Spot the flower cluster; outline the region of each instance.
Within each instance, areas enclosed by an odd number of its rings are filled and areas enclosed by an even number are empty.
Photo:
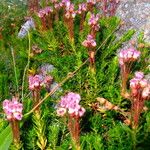
[[[148,100],[150,96],[150,83],[149,85],[148,80],[145,79],[144,76],[143,72],[136,72],[134,78],[130,80],[130,84],[131,94],[132,105],[131,110],[132,110],[133,124],[132,122],[133,128],[137,128],[140,116],[141,113],[144,108],[144,104],[145,100]]]
[[[3,102],[3,109],[6,115],[7,120],[11,121],[14,120],[21,120],[22,118],[22,113],[23,107],[22,103],[20,103],[18,102],[18,98],[13,97],[12,100],[7,100],[6,98]]]
[[[67,19],[71,18],[75,18],[76,14],[75,10],[74,9],[74,4],[71,3],[70,0],[66,0],[62,1],[62,2],[65,9],[65,16]]]
[[[29,14],[30,12],[30,15],[38,11],[39,9],[39,0],[27,0],[29,1],[24,1],[25,6],[27,3]]]
[[[90,35],[88,35],[86,40],[82,42],[82,45],[88,48],[92,48],[96,46],[96,42],[92,35],[88,34]]]
[[[137,72],[136,71],[135,76],[134,78],[130,80],[130,83],[131,93],[133,97],[139,97],[145,100],[150,96],[150,84],[149,84],[147,79],[144,78],[144,76],[143,72]]]
[[[69,92],[68,94],[63,97],[61,97],[61,101],[60,101],[57,111],[57,115],[60,116],[64,116],[68,111],[68,115],[69,114],[72,116],[78,116],[80,117],[84,115],[85,111],[85,109],[79,105],[79,103],[81,99],[80,95],[72,92]]]
[[[96,14],[91,14],[91,16],[88,22],[88,23],[92,30],[93,28],[94,31],[98,31],[100,27],[99,25],[99,21],[98,23],[100,17],[99,14],[94,15]]]
[[[121,50],[119,54],[119,61],[120,65],[124,65],[127,61],[127,64],[129,62],[133,62],[139,58],[141,53],[141,52],[134,49],[134,48],[130,48],[126,50]]]
[[[78,10],[75,12],[78,14],[82,14],[82,12],[86,12],[87,11],[87,7],[86,3],[82,3],[78,5]]]
[[[31,90],[40,89],[42,87],[43,83],[43,79],[41,75],[36,75],[34,76],[30,75],[29,78],[29,89]]]
[[[48,75],[44,77],[43,84],[45,86],[50,85],[48,84],[52,83],[53,79],[53,77],[49,75]]]
[[[87,4],[95,5],[97,0],[87,0]]]
[[[58,10],[62,8],[63,4],[61,3],[55,3],[54,6],[55,9]]]
[[[103,14],[106,16],[114,16],[115,14],[120,0],[112,0],[106,1],[108,0],[103,0],[102,3]]]
[[[52,8],[48,6],[49,7],[44,7],[46,8],[42,9],[38,12],[38,16],[41,18],[42,18],[48,15],[53,12],[53,9]]]
[[[50,76],[36,75],[32,76],[34,75],[30,75],[29,78],[29,89],[33,91],[37,89],[41,89],[42,86],[46,86],[50,83],[52,82],[53,78]]]

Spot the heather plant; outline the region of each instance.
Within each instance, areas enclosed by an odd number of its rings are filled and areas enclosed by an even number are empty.
[[[144,76],[143,72],[135,72],[135,76],[134,78],[130,80],[131,96],[132,104],[131,108],[132,112],[133,128],[136,128],[138,126],[139,116],[141,113],[143,109],[145,100],[147,100],[149,97],[150,90],[150,86],[147,80],[143,78],[145,77]]]
[[[22,116],[23,105],[20,103],[19,102],[17,97],[13,97],[12,100],[7,100],[6,98],[3,102],[3,109],[6,116],[6,118],[10,123],[12,129],[13,139],[14,144],[17,150],[18,148],[19,150],[20,144],[20,135],[19,122],[17,122],[21,120],[23,115]]]
[[[140,51],[135,50],[132,48],[125,50],[121,50],[119,54],[119,62],[121,70],[122,82],[122,95],[127,96],[128,96],[126,92],[127,82],[128,79],[131,72],[132,64],[133,62],[137,60],[140,55]]]
[[[149,127],[149,111],[145,111],[149,108],[149,82],[144,75],[148,73],[148,62],[147,57],[149,53],[148,43],[144,42],[142,32],[138,38],[138,45],[130,48],[121,50],[123,43],[129,40],[136,31],[130,30],[122,35],[121,37],[117,37],[115,33],[122,24],[117,17],[105,17],[112,16],[115,11],[118,1],[100,1],[100,14],[97,8],[98,1],[90,0],[84,1],[75,1],[65,0],[59,1],[55,0],[49,1],[44,1],[28,0],[28,13],[30,17],[26,17],[21,26],[17,26],[15,32],[9,36],[10,41],[1,40],[0,44],[3,54],[0,55],[1,63],[0,67],[2,71],[0,75],[0,100],[3,105],[0,110],[0,144],[0,149],[47,149],[76,149],[89,149],[93,150],[106,149],[130,149],[147,146],[144,140],[148,140],[150,130]],[[8,125],[8,121],[12,125],[12,121],[18,123],[13,126]],[[18,98],[10,98],[17,94]],[[140,138],[143,134],[145,139]],[[13,131],[17,128],[17,132]]]
[[[75,145],[75,149],[79,150],[80,148],[79,137],[80,139],[80,128],[79,121],[80,117],[82,117],[84,115],[85,111],[85,109],[79,105],[80,99],[81,99],[79,94],[73,93],[71,92],[66,95],[67,96],[62,97],[60,102],[57,107],[58,107],[57,110],[57,115],[63,117],[66,113],[67,115],[67,119],[68,117],[67,122],[68,122],[67,125],[72,139]]]

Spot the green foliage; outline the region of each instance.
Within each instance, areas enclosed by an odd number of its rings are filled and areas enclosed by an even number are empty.
[[[59,141],[59,136],[60,130],[61,126],[60,128],[60,123],[57,122],[55,123],[56,122],[52,123],[49,127],[49,132],[48,136],[49,146],[50,148],[55,150]]]
[[[101,150],[99,149],[104,150],[104,145],[103,144],[102,137],[99,135],[91,133],[90,133],[88,134],[87,134],[83,136],[81,136],[81,141],[82,141],[81,145],[81,149],[84,150]]]
[[[24,18],[23,18],[26,14],[26,5],[25,1],[15,0],[3,0],[2,2],[1,0],[0,11],[0,18],[1,18],[0,22],[2,30],[2,35],[5,40],[9,39],[7,38],[12,39],[7,35],[11,35],[16,32],[16,27],[20,26],[22,21],[23,21]]]
[[[99,84],[98,87],[103,87],[102,89],[100,88],[99,94],[103,95],[101,96],[108,99],[109,99],[109,101],[116,103],[121,103],[120,91],[119,90],[120,85],[119,74],[118,60],[116,54],[119,47],[121,47],[122,43],[129,40],[132,36],[134,33],[134,31],[133,30],[129,30],[128,32],[123,35],[120,39],[116,39],[116,36],[115,38],[113,34],[110,38],[110,39],[114,39],[109,41],[109,45],[108,43],[102,48],[101,49],[99,53],[98,51],[97,58],[97,79]],[[106,32],[105,30],[103,31],[105,34],[107,33],[111,34],[110,33],[114,27],[110,28],[110,31],[109,28],[110,27],[106,28]],[[107,25],[106,23],[105,28]],[[107,31],[108,29],[108,33]],[[103,24],[104,26],[104,23]]]
[[[148,150],[150,145],[149,143],[150,137],[150,125],[149,127],[150,123],[150,113],[148,112],[144,114],[142,114],[146,117],[144,119],[146,120],[142,120],[143,122],[142,121],[142,126],[141,126],[137,135],[137,144],[136,149],[140,150],[143,149]]]
[[[16,94],[16,81],[14,71],[13,61],[10,47],[13,47],[16,65],[16,69],[19,86],[19,91],[17,94],[21,95],[23,76],[24,69],[28,60],[28,50],[31,45],[31,52],[29,69],[34,72],[39,73],[39,67],[46,63],[54,65],[55,69],[49,74],[54,77],[54,81],[59,83],[65,78],[67,74],[77,69],[79,69],[74,76],[62,85],[62,92],[58,93],[56,97],[50,97],[41,105],[39,114],[37,113],[24,117],[21,128],[21,133],[22,149],[28,150],[33,149],[62,150],[75,149],[68,130],[64,120],[57,117],[55,111],[58,101],[66,92],[71,91],[79,93],[81,96],[81,103],[86,109],[86,113],[81,122],[81,136],[80,140],[81,146],[81,150],[101,150],[105,149],[112,150],[129,150],[133,148],[132,140],[133,133],[130,128],[122,123],[124,120],[119,118],[121,115],[113,111],[107,111],[103,113],[98,112],[89,108],[89,104],[94,103],[97,97],[102,97],[116,105],[123,107],[123,109],[128,110],[126,106],[129,102],[125,101],[120,94],[120,73],[117,56],[118,51],[126,41],[130,40],[135,31],[131,29],[118,38],[114,31],[118,29],[120,21],[117,17],[105,18],[100,18],[100,30],[97,34],[96,39],[97,44],[96,51],[96,66],[95,73],[91,73],[88,63],[79,68],[84,61],[88,58],[88,51],[82,44],[90,30],[88,23],[89,13],[86,16],[83,31],[79,33],[79,17],[75,18],[75,26],[74,30],[75,34],[75,40],[71,44],[68,32],[61,15],[59,21],[53,23],[53,30],[42,31],[39,29],[30,32],[31,38],[31,44],[30,46],[28,36],[22,39],[17,38],[17,31],[23,21],[24,11],[26,4],[19,8],[21,3],[18,3],[17,7],[12,7],[12,11],[7,11],[7,2],[5,0],[0,7],[0,13],[8,12],[8,16],[3,18],[1,21],[7,29],[2,32],[4,37],[0,42],[1,53],[0,54],[0,71],[0,101]],[[142,146],[146,149],[148,147],[148,143],[150,130],[150,114],[145,112],[141,121],[142,126],[137,134],[137,140],[143,135],[144,139],[136,143],[140,150]],[[141,60],[134,66],[133,70],[139,70],[141,69],[147,73],[149,72],[147,59],[145,59],[149,54],[149,49],[143,38],[143,34],[141,33],[138,39],[138,43],[144,43],[146,46],[142,48],[137,47],[142,53]],[[2,125],[2,129],[0,129],[0,149],[4,150],[8,148],[12,141],[12,137],[9,126],[5,129],[5,125]],[[24,105],[24,113],[30,112],[28,111],[32,109],[32,95],[28,89],[28,77],[26,74],[25,79],[25,96],[23,101]],[[10,29],[10,22],[16,15],[20,18],[17,20],[13,20],[17,27],[14,29]],[[39,53],[33,54],[32,46],[36,45],[42,51]],[[41,99],[48,94],[46,90],[41,90]],[[41,26],[36,15],[35,20],[37,19],[37,26]],[[45,6],[45,1],[41,2],[41,6]],[[10,32],[14,33],[7,37],[5,34],[9,34]],[[82,2],[80,1],[75,1],[75,3]]]
[[[129,131],[131,130],[126,128],[128,128],[128,127],[124,125],[120,124],[116,124],[114,128],[110,129],[108,132],[107,138],[108,140],[107,142],[108,146],[108,150],[113,150],[117,149],[122,150],[132,150],[132,144],[131,133]]]
[[[0,149],[3,150],[8,150],[9,147],[12,142],[13,138],[12,137],[11,127],[9,126],[7,126],[0,134]]]
[[[4,99],[5,98],[9,95],[8,90],[9,92],[8,88],[7,84],[8,86],[8,76],[4,74],[0,74],[0,99]]]
[[[47,140],[45,136],[45,131],[46,125],[42,119],[42,117],[39,112],[35,112],[34,116],[33,117],[34,129],[37,136],[37,139],[38,137],[36,144],[37,142],[37,145],[41,150],[46,148],[47,142]]]

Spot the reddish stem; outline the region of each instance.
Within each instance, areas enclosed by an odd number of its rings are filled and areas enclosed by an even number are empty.
[[[35,90],[34,90],[32,94],[33,94],[33,107],[35,107],[40,101],[40,91],[41,90],[37,89]],[[34,110],[39,112],[40,110],[40,108],[38,107]]]
[[[55,9],[54,12],[54,19],[55,17],[54,21],[59,21],[59,14],[58,10]]]
[[[46,24],[46,20],[45,16],[41,18],[42,24],[43,31],[44,30],[48,29],[47,28]]]
[[[87,9],[88,11],[93,12],[94,8],[94,5],[93,4],[89,4],[88,2]]]
[[[121,95],[125,97],[126,99],[128,97],[127,88],[127,82],[130,71],[129,65],[127,64],[125,64],[121,66],[121,78],[122,82],[121,85],[122,83],[121,88]]]
[[[19,126],[19,122],[16,120],[12,120],[10,123],[12,128],[13,137],[13,141],[16,145],[17,144],[20,142],[20,135]]]
[[[68,128],[72,138],[73,136],[73,135],[72,128],[73,130],[72,125],[72,119],[70,115],[68,115]]]
[[[69,19],[65,17],[64,16],[64,20],[68,30],[69,34],[69,38],[72,43],[74,40],[74,22],[73,18],[69,18]]]
[[[80,31],[81,33],[84,27],[85,16],[86,16],[85,12],[83,12],[80,16],[81,20],[80,18]]]
[[[90,70],[93,72],[95,72],[96,68],[95,67],[95,50],[94,49],[92,50],[88,50],[89,57],[90,65]]]
[[[133,97],[132,102],[131,113],[132,111],[132,128],[137,128],[138,126],[140,115],[143,109],[144,105],[144,101],[141,96],[141,92],[139,91],[138,95],[135,97]]]
[[[77,145],[79,145],[79,141],[80,131],[79,118],[79,116],[76,116],[75,119],[75,141]]]
[[[52,15],[50,13],[46,18],[48,24],[47,25],[51,31],[52,27]]]
[[[27,4],[28,6],[28,10],[31,15],[36,12],[38,12],[39,8],[39,0],[28,0]]]
[[[70,132],[71,137],[75,144],[78,150],[79,148],[80,150],[79,136],[80,138],[80,129],[79,120],[79,116],[76,116],[68,115],[68,128]]]
[[[107,0],[103,0],[103,11],[105,17],[107,13]]]

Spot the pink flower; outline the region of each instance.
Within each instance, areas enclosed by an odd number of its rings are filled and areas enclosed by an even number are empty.
[[[134,59],[138,59],[141,53],[140,51],[134,51],[133,58]]]
[[[43,80],[43,77],[40,75],[36,75],[34,76],[30,75],[29,78],[29,89],[31,90],[40,89],[41,88],[43,83],[42,84]]]
[[[47,76],[45,76],[43,81],[43,85],[46,85],[51,83],[53,79],[53,77],[49,75]]]
[[[29,89],[33,91],[37,89],[38,90],[42,88],[43,87],[49,86],[49,84],[53,81],[53,77],[49,75],[47,75],[43,73],[44,74],[34,75],[35,76],[31,75],[29,77]]]
[[[46,15],[47,15],[51,13],[52,11],[53,13],[53,9],[50,7],[46,7],[44,8],[45,14]]]
[[[130,48],[126,50],[121,50],[119,53],[119,61],[120,65],[124,65],[126,63],[133,62],[139,58],[141,53],[141,52],[136,50],[132,48]]]
[[[86,40],[82,42],[82,45],[88,48],[91,48],[96,46],[96,42],[92,35],[88,34],[90,35],[88,35]]]
[[[90,4],[95,5],[96,4],[96,0],[87,0],[87,3]]]
[[[80,99],[80,95],[72,92],[69,93],[65,96],[61,98],[60,105],[62,107],[70,108],[74,106],[71,105],[75,104],[78,104],[79,103],[81,98]]]
[[[90,26],[90,27],[96,31],[98,31],[100,27],[99,24],[99,18],[100,18],[99,14],[94,15],[96,14],[91,14],[91,16],[88,22],[88,23]]]
[[[14,112],[13,115],[16,120],[21,120],[22,118],[22,114],[18,112]]]
[[[136,71],[135,76],[134,78],[130,80],[130,84],[131,92],[133,96],[140,95],[142,95],[142,99],[143,97],[144,99],[148,97],[150,93],[149,92],[150,86],[147,80],[147,79],[144,78],[144,73],[142,72],[137,72]]]
[[[79,117],[83,115],[85,111],[85,109],[80,106],[79,103],[81,99],[80,95],[76,93],[70,92],[68,94],[63,97],[61,97],[61,100],[58,106],[59,106],[57,110],[57,114],[60,114],[58,115],[63,116],[64,112],[65,114],[67,110],[68,114],[72,115],[79,116]]]
[[[3,109],[6,115],[7,120],[11,121],[11,120],[15,119],[13,120],[21,120],[22,118],[22,113],[23,107],[22,103],[20,103],[18,102],[18,98],[13,97],[12,100],[7,100],[7,99],[3,101]]]
[[[59,9],[63,6],[62,5],[61,3],[58,3],[54,4],[54,6],[55,9]]]
[[[62,0],[59,4],[60,6],[65,8],[70,6],[71,4],[70,0]]]
[[[80,14],[83,12],[86,12],[87,11],[87,7],[86,3],[82,3],[78,5],[79,9],[78,7],[77,13]]]
[[[76,14],[76,12],[74,10],[74,4],[71,4],[70,1],[66,3],[65,4],[65,16],[67,19],[71,18],[75,18]]]
[[[96,25],[99,19],[99,15],[97,14],[98,15],[91,14],[91,16],[88,23],[90,25]]]
[[[8,109],[8,106],[10,101],[6,99],[3,101],[3,109],[6,110]]]
[[[78,114],[78,112],[81,107],[78,103],[70,102],[68,109],[68,113],[71,114],[79,115]]]
[[[139,82],[136,78],[134,78],[130,80],[130,87],[132,88],[136,88],[138,86]]]
[[[78,112],[78,113],[81,118],[84,114],[86,110],[82,107],[81,107]]]
[[[142,79],[139,83],[142,88],[143,88],[147,87],[148,83],[149,82],[145,79]]]
[[[58,108],[57,111],[57,115],[62,117],[63,116],[66,114],[66,108]]]
[[[70,2],[70,0],[62,0],[63,5],[64,4],[68,2]]]
[[[45,12],[42,8],[38,13],[37,16],[38,14],[39,18],[43,18],[45,14]]]
[[[48,6],[49,7],[45,7],[45,8],[40,10],[37,15],[41,18],[44,18],[42,17],[49,15],[52,11],[53,13],[53,9],[52,8]]]
[[[143,79],[144,75],[144,73],[142,72],[135,72],[135,78],[139,80]]]

